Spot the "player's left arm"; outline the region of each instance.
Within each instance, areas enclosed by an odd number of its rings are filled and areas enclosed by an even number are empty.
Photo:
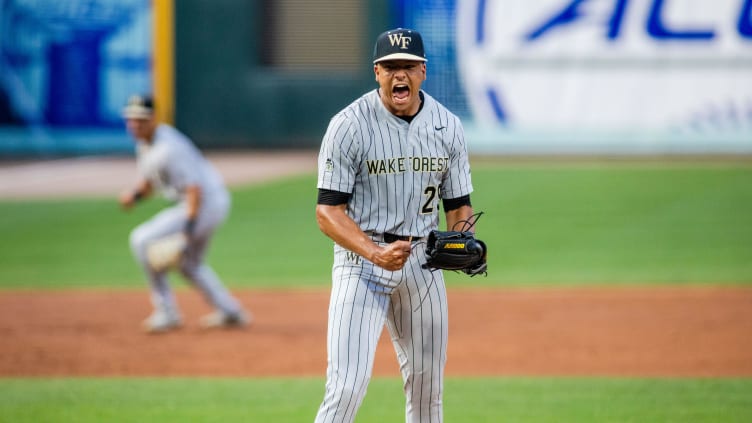
[[[445,212],[448,231],[461,230],[461,224],[454,225],[468,219],[473,215],[473,211],[470,196],[473,191],[468,154],[464,137],[464,129],[459,119],[455,117],[450,127],[455,128],[446,142],[449,155],[449,167],[442,178],[440,196],[443,200],[443,208]]]
[[[185,149],[175,149],[173,150],[165,150],[166,154],[162,155],[163,161],[163,171],[168,175],[170,183],[177,190],[182,193],[182,199],[186,208],[186,223],[184,229],[184,233],[190,238],[193,232],[203,201],[203,195],[199,176],[193,168],[191,164],[195,162]]]
[[[202,194],[201,187],[197,184],[187,185],[185,192],[185,200],[187,212],[186,219],[186,225],[185,229],[186,235],[190,236],[192,234],[195,224],[202,202]]]
[[[446,202],[445,204],[446,230],[450,231],[455,230],[460,230],[464,227],[469,226],[462,221],[473,223],[471,219],[474,210],[470,204],[465,204],[457,208],[449,210],[446,209]],[[466,231],[475,233],[475,227],[474,225]]]

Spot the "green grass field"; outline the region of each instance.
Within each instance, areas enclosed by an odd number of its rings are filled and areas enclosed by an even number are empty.
[[[478,286],[612,284],[752,284],[752,165],[688,163],[619,165],[542,163],[528,165],[481,163],[474,168],[474,207],[485,212],[477,231],[489,246],[490,275],[485,279],[449,274],[449,285]],[[117,422],[121,421],[200,422],[252,421],[257,422],[311,422],[323,392],[323,378],[285,379],[0,379],[0,422]],[[532,378],[449,378],[445,392],[446,422],[752,422],[752,379]],[[166,204],[156,199],[131,213],[120,213],[113,198],[96,200],[0,202],[0,288],[145,287],[131,256],[126,242],[129,230]],[[319,232],[315,222],[315,175],[306,176],[234,191],[234,213],[217,236],[209,260],[231,287],[328,287],[332,244]],[[373,380],[357,421],[382,423],[403,421],[401,382],[388,377]]]
[[[479,223],[478,232],[489,246],[490,277],[473,279],[471,283],[483,285],[537,284],[692,283],[752,283],[752,166],[672,165],[664,168],[639,165],[611,167],[558,165],[479,167],[474,171],[474,207],[485,212]],[[160,200],[150,201],[131,213],[121,213],[113,199],[71,201],[1,202],[0,287],[142,286],[141,273],[134,264],[126,241],[130,230],[165,204]],[[332,244],[316,227],[314,212],[316,194],[314,174],[234,192],[234,208],[228,223],[217,233],[209,260],[230,286],[272,287],[328,286]],[[450,283],[468,284],[467,277],[450,274]]]
[[[286,379],[201,379],[166,378],[162,379],[102,379],[0,380],[0,422],[96,423],[103,422],[226,422],[233,421],[295,423],[312,421],[323,393],[323,381],[314,378]],[[697,422],[718,423],[749,422],[752,415],[752,380],[730,379],[725,380],[556,378],[455,378],[447,380],[444,412],[446,422],[595,422],[676,423]],[[372,381],[356,422],[361,423],[404,422],[404,400],[401,393],[401,381],[393,378],[377,378]]]

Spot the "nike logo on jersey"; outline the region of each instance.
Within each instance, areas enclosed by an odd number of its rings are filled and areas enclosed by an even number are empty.
[[[435,126],[434,130],[438,131],[446,129],[446,126]]]

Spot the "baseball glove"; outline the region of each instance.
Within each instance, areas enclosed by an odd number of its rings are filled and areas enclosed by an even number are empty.
[[[487,275],[487,248],[484,242],[475,238],[473,232],[449,231],[442,231],[434,230],[429,233],[426,251],[427,261],[422,267],[429,268],[462,271],[471,276],[482,274]]]
[[[165,270],[177,268],[188,244],[188,240],[187,235],[183,232],[178,232],[153,241],[147,246],[146,255],[149,266],[156,271],[160,272]]]

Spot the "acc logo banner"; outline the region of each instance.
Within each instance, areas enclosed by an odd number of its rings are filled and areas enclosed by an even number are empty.
[[[475,119],[479,122],[501,124],[504,128],[569,132],[640,132],[654,134],[695,133],[726,134],[732,137],[752,136],[752,0],[535,0],[474,0],[457,2],[457,48],[461,78]]]

